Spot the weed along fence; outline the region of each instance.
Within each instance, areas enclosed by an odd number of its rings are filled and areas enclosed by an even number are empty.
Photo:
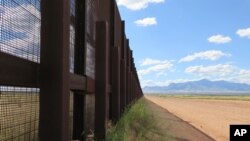
[[[127,106],[143,95],[134,62],[133,53],[129,46],[129,41],[125,34],[125,22],[121,18],[115,0],[4,0],[0,0],[0,140],[3,141],[58,141],[83,140],[89,137],[95,137],[100,139],[104,139],[106,134],[108,121],[116,122],[121,116]]]

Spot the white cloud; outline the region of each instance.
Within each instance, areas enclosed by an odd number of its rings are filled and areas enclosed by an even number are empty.
[[[237,30],[236,34],[237,34],[241,37],[245,37],[250,38],[250,28],[245,28],[247,29],[241,29]]]
[[[157,60],[149,58],[147,58],[143,60],[140,64],[140,66],[144,67],[146,66],[148,67],[144,69],[140,69],[138,72],[138,73],[141,78],[141,76],[154,72],[158,74],[156,74],[157,76],[162,75],[166,75],[166,73],[165,72],[169,70],[173,67],[173,63],[172,65],[173,60]]]
[[[188,73],[198,75],[203,78],[205,78],[216,81],[218,80],[222,80],[229,81],[237,83],[243,83],[250,84],[250,70],[239,68],[239,67],[228,64],[220,64],[216,65],[210,66],[203,67],[205,66],[192,66],[185,69],[185,72]]]
[[[147,80],[143,80],[141,81],[141,85],[142,87],[149,86],[166,86],[170,84],[168,80],[166,81],[161,81]]]
[[[140,83],[142,87],[149,86],[150,86],[154,85],[154,81],[152,80],[141,80]]]
[[[142,87],[149,86],[167,86],[172,83],[182,83],[192,81],[196,81],[200,79],[176,79],[174,80],[159,81],[149,80],[143,80],[141,81],[141,85]]]
[[[195,53],[191,55],[189,55],[185,57],[180,59],[179,62],[190,62],[198,59],[207,60],[213,60],[211,61],[217,60],[224,56],[228,57],[232,55],[231,54],[225,53],[221,52],[223,51],[215,50],[209,50],[207,51]]]
[[[217,80],[222,80],[229,81],[237,83],[242,83],[249,84],[250,86],[250,70],[240,68],[236,67],[235,66],[234,72],[224,77],[222,77],[219,79]]]
[[[250,84],[250,70],[241,69],[239,72],[239,76],[237,77],[236,78],[237,81],[237,78],[240,83],[245,83]]]
[[[143,60],[140,65],[143,66],[153,65],[160,64],[164,64],[172,61],[165,60],[161,61],[163,60],[157,60],[149,58],[147,58]]]
[[[216,64],[218,65],[207,66],[205,67],[201,65],[202,66],[191,66],[185,69],[185,72],[188,73],[196,74],[202,76],[210,77],[214,76],[219,77],[224,77],[229,75],[233,73],[234,71],[235,73],[235,67],[231,65],[227,64]]]
[[[167,76],[167,73],[165,72],[160,72],[156,74],[157,78],[161,77],[162,76]]]
[[[137,26],[145,26],[143,27],[155,25],[157,24],[156,18],[154,17],[146,17],[148,18],[140,19],[134,22]]]
[[[208,38],[208,40],[209,42],[218,44],[222,44],[227,43],[233,40],[228,36],[218,35],[214,35]]]
[[[239,75],[243,76],[244,77],[250,77],[250,70],[248,70],[242,69],[241,71],[240,69]]]
[[[142,87],[149,86],[167,86],[172,83],[183,83],[191,81],[197,81],[201,79],[208,79],[213,81],[217,81],[221,80],[233,82],[237,83],[241,83],[250,84],[250,69],[244,69],[234,66],[227,64],[221,65],[223,64],[219,64],[217,65],[204,67],[202,66],[193,66],[186,69],[186,73],[196,74],[200,76],[193,78],[195,79],[183,79],[165,80],[161,81],[157,80],[145,80],[141,79],[141,85]]]
[[[131,10],[140,10],[146,8],[147,8],[150,3],[162,3],[166,0],[116,0],[118,5],[121,6],[123,6]]]
[[[162,72],[170,70],[172,68],[173,64],[169,62],[162,64],[154,65],[145,69],[142,69],[138,71],[139,76],[140,75],[144,75],[148,74],[152,72]]]
[[[205,66],[207,67],[201,66],[191,66],[187,68],[186,68],[185,72],[188,73],[198,75],[191,79],[182,79],[166,80],[160,81],[156,79],[157,80],[146,80],[140,79],[141,81],[141,85],[142,87],[149,86],[167,86],[172,83],[182,83],[192,81],[197,81],[201,79],[208,79],[214,81],[216,81],[223,80],[237,83],[241,83],[250,84],[250,69],[244,69],[228,64],[217,64],[219,65]]]

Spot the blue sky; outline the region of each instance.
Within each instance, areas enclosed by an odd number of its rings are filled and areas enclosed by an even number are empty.
[[[130,40],[130,46],[133,50],[136,65],[142,86],[167,85],[174,82],[181,82],[197,80],[205,78],[212,80],[226,80],[230,81],[250,84],[250,64],[248,60],[250,44],[250,0],[117,0],[122,18],[126,23],[126,32],[127,36]],[[14,26],[19,27],[14,30],[7,25],[7,22],[0,22],[1,31],[0,38],[1,42],[6,44],[1,44],[1,48],[15,47],[17,43],[19,48],[13,48],[10,53],[19,55],[20,49],[30,53],[26,53],[21,52],[20,56],[33,60],[40,60],[35,54],[31,53],[38,48],[40,35],[34,36],[28,33],[38,32],[40,29],[39,19],[41,14],[34,5],[19,3],[23,6],[11,5],[3,5],[11,8],[4,9],[0,4],[0,15],[3,17],[8,17],[15,21]],[[29,9],[34,15],[32,19],[27,12],[19,12],[25,9]],[[10,31],[15,33],[15,38],[5,35],[6,31]],[[29,44],[37,37],[35,44]],[[29,24],[21,21],[27,21],[33,24]],[[22,41],[17,38],[23,37]],[[4,2],[0,0],[0,3]]]
[[[246,83],[250,84],[250,64],[247,57],[250,56],[250,0],[117,0],[122,19],[126,21],[126,32],[127,36],[130,40],[130,45],[133,51],[136,65],[142,86],[163,86],[175,82],[183,82],[197,80],[205,78],[212,80],[225,80],[235,82]]]

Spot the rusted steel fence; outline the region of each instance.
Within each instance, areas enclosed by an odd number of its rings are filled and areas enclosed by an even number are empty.
[[[132,49],[130,49],[129,42],[125,34],[125,22],[121,20],[118,8],[115,0],[7,0],[0,0],[0,141],[22,140],[27,141],[57,141],[84,140],[87,138],[95,137],[99,139],[104,139],[107,131],[107,126],[110,121],[115,123],[122,115],[126,107],[143,95],[134,62]]]

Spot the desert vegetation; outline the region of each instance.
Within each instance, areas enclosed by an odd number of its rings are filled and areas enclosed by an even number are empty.
[[[130,108],[125,111],[124,114],[120,120],[118,121],[116,125],[109,129],[107,136],[107,141],[158,141],[163,141],[167,140],[167,137],[157,125],[157,122],[151,112],[147,109],[145,100],[146,99],[142,98],[140,100],[135,103],[132,104]]]

